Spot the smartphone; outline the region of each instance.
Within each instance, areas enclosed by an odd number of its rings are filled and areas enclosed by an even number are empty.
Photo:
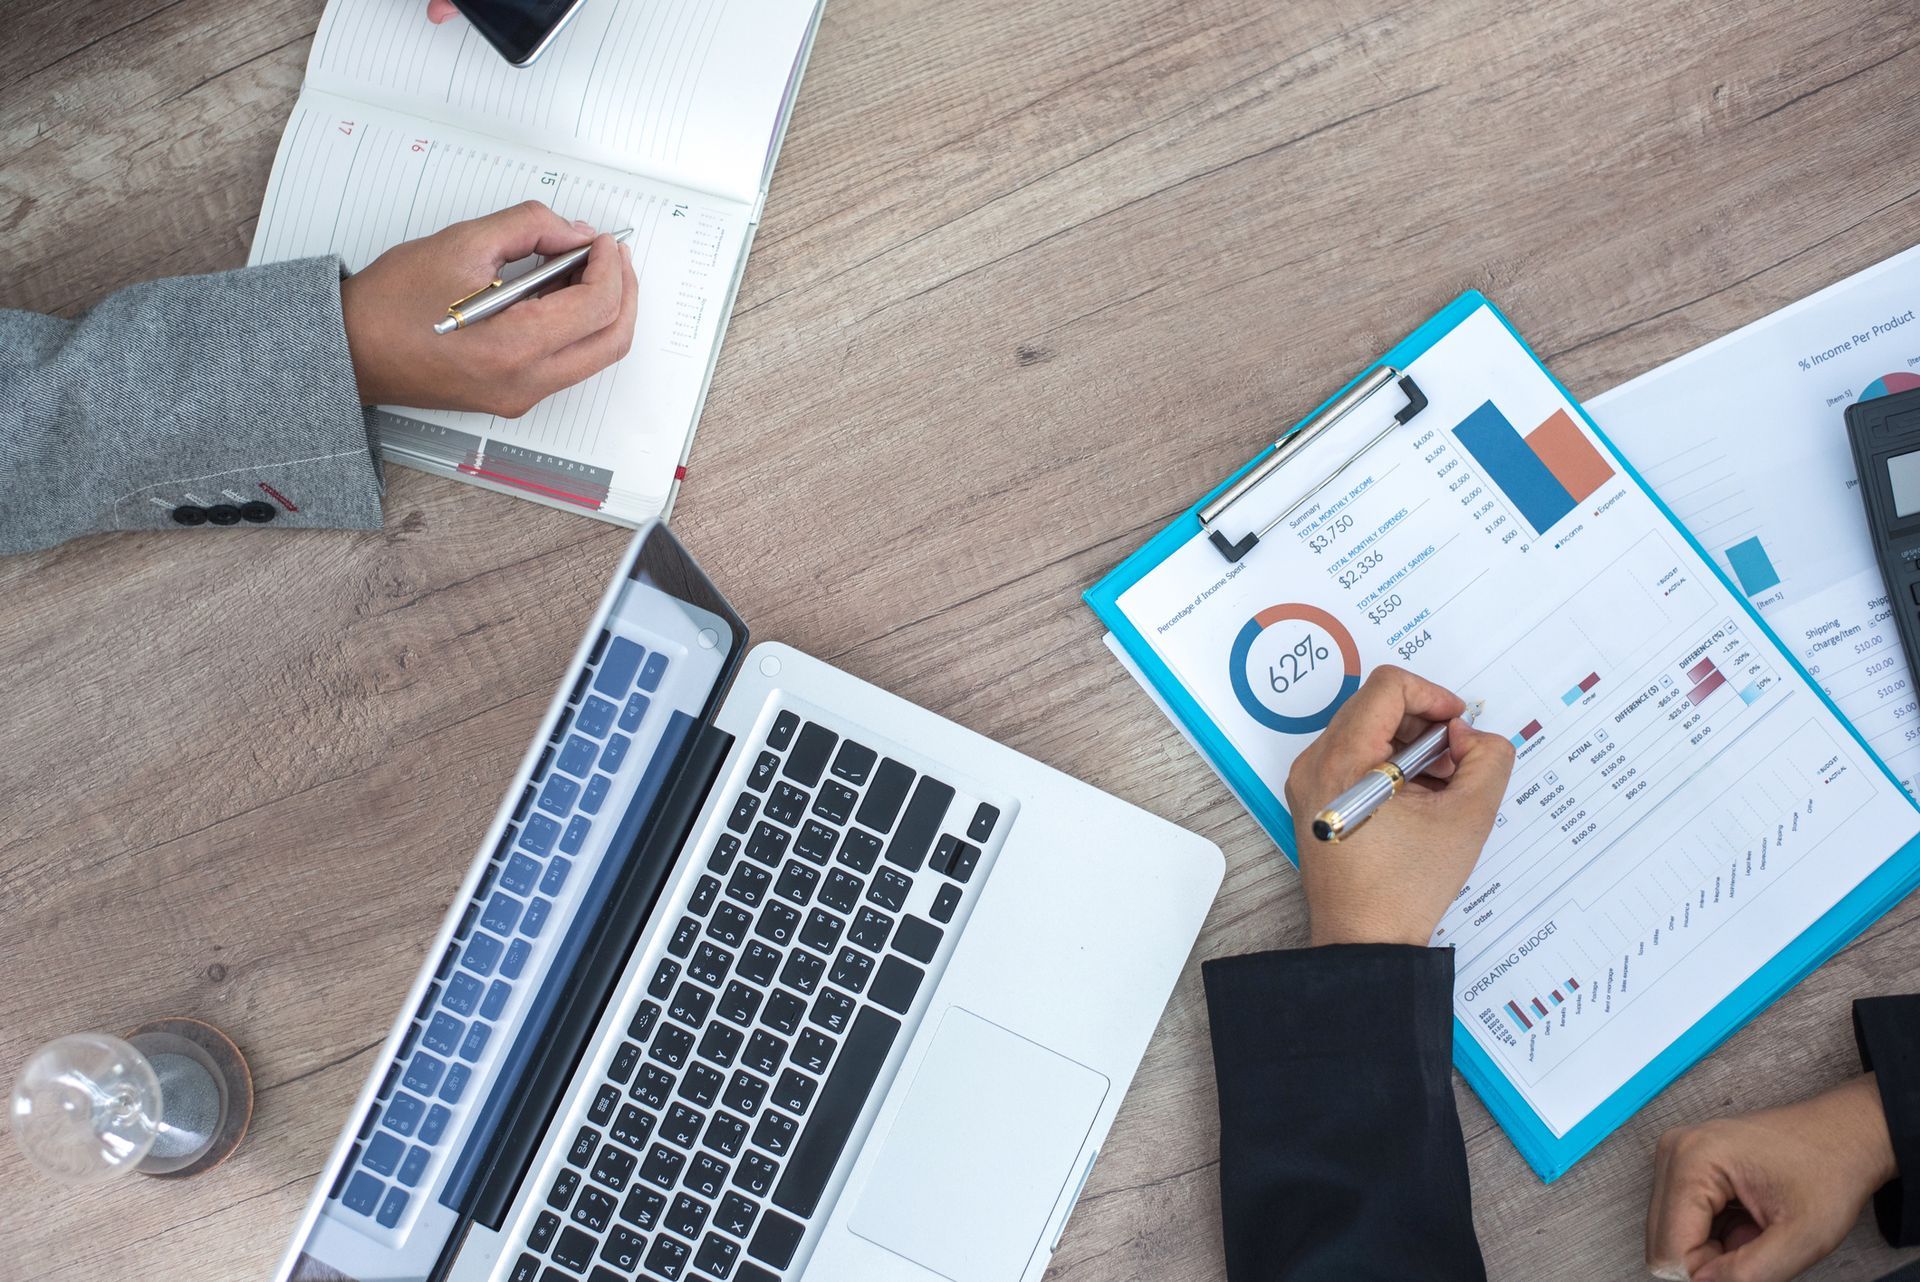
[[[586,0],[454,0],[455,5],[481,35],[511,64],[517,67],[527,67],[547,48],[561,29]]]

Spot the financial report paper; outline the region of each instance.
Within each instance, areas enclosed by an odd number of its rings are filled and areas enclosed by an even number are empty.
[[[1882,394],[1920,388],[1920,249],[1913,248],[1587,402],[1594,419],[1728,573],[1910,791],[1920,777],[1920,708],[1869,535],[1844,419],[1847,405]]]
[[[1198,534],[1119,595],[1118,608],[1276,799],[1292,763],[1375,665],[1399,663],[1487,705],[1480,725],[1512,740],[1517,763],[1486,849],[1432,939],[1455,950],[1457,1020],[1556,1136],[1564,1136],[1920,831],[1915,808],[1605,446],[1494,312],[1481,306],[1406,368],[1430,399],[1426,409],[1331,480],[1310,461],[1338,462],[1383,427],[1398,403],[1391,393],[1374,398],[1254,493],[1271,514],[1308,497],[1241,562],[1230,565]]]

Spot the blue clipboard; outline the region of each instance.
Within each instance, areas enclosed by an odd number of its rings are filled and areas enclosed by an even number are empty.
[[[1653,1097],[1920,885],[1920,836],[1890,856],[1858,886],[1563,1136],[1555,1136],[1456,1017],[1453,1060],[1540,1178],[1551,1183]],[[1176,721],[1289,858],[1298,864],[1291,817],[1281,802],[1162,661],[1117,605],[1120,596],[1200,531],[1199,512],[1267,458],[1268,450],[1235,472],[1082,595],[1172,713]],[[1659,495],[1654,491],[1544,365],[1540,367],[1606,448],[1621,471],[1652,499],[1798,677],[1828,708],[1880,768],[1891,786],[1905,795],[1897,779]],[[1301,423],[1310,422],[1383,366],[1402,370],[1483,306],[1493,314],[1538,365],[1538,359],[1504,315],[1477,291],[1463,294],[1366,369]]]

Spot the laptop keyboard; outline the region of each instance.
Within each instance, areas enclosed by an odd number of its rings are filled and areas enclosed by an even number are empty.
[[[548,922],[579,891],[593,870],[575,868],[596,822],[618,824],[619,814],[600,812],[668,668],[668,656],[603,630],[530,779],[393,1062],[330,1194],[333,1203],[369,1225],[395,1232],[425,1193],[467,1115],[486,1094],[474,1079],[495,1065],[508,1031],[495,1035],[519,988],[527,986],[564,932],[565,921]]]
[[[511,1282],[677,1282],[681,1279],[776,1282],[791,1264],[893,1046],[911,1030],[906,1019],[964,899],[978,890],[977,866],[1001,816],[992,804],[953,808],[955,788],[785,709],[776,715],[694,884],[668,920],[677,919],[646,973],[646,991],[602,1077],[583,1091],[568,1149],[523,1240],[505,1253]],[[907,910],[917,882],[924,915]]]

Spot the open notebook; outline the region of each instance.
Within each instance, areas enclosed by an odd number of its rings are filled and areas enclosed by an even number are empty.
[[[641,297],[634,344],[626,359],[514,420],[482,414],[384,407],[375,415],[385,458],[632,525],[667,510],[675,492],[818,18],[819,0],[589,0],[533,68],[513,69],[463,21],[428,24],[423,0],[330,0],[315,37],[302,90],[279,148],[252,247],[252,263],[335,253],[354,271],[394,244],[533,197],[605,231],[629,226]]]

